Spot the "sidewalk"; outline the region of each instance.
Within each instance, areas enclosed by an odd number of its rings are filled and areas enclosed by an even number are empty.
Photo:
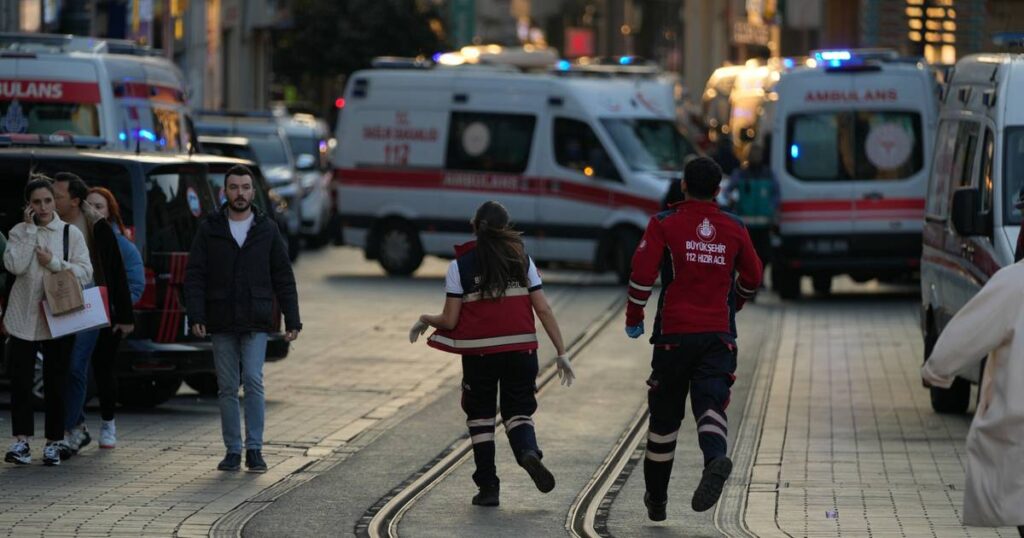
[[[964,480],[965,440],[971,417],[939,415],[931,410],[928,391],[921,386],[919,371],[923,354],[916,305],[910,298],[848,296],[817,300],[807,299],[787,306],[765,417],[748,491],[745,521],[749,531],[758,536],[851,536],[1018,537],[1017,529],[964,528],[961,523]]]

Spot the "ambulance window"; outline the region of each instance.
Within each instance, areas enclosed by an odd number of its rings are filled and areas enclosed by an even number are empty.
[[[923,150],[920,115],[913,112],[859,110],[793,115],[788,123],[787,170],[797,178],[808,181],[881,180],[896,180],[908,178],[923,168]]]
[[[958,125],[957,121],[945,120],[939,126],[935,147],[936,152],[927,202],[927,216],[933,219],[942,220],[948,219],[950,196],[950,184],[956,147]]]
[[[1005,137],[1003,178],[1004,184],[1003,193],[1004,215],[1004,225],[1016,225],[1022,222],[1022,211],[1015,207],[1020,189],[1024,186],[1024,127],[1008,127],[1005,131]]]
[[[976,153],[979,135],[979,124],[974,122],[960,122],[958,130],[952,172],[952,179],[953,191],[957,188],[972,185],[973,175],[976,169]]]
[[[982,165],[981,174],[979,180],[979,186],[982,197],[982,211],[990,216],[993,206],[994,178],[993,179],[994,156],[994,138],[991,129],[986,129],[984,141],[982,148]]]
[[[560,166],[578,171],[589,177],[594,177],[621,181],[621,177],[609,155],[592,129],[585,122],[563,118],[556,118],[554,122],[554,145],[556,161]]]
[[[523,173],[528,164],[536,119],[534,115],[453,112],[449,131],[446,168],[458,170],[472,170],[509,173]]]
[[[12,101],[0,101],[0,133],[22,133],[47,135],[54,134],[69,134],[87,136],[99,136],[99,113],[96,105],[89,103],[61,103],[23,102],[15,100]]]

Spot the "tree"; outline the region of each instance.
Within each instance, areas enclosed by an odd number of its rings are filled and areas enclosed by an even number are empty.
[[[281,81],[297,86],[301,98],[323,106],[333,102],[334,82],[340,77],[369,66],[373,58],[379,56],[404,56],[431,55],[445,47],[435,30],[440,28],[440,17],[434,8],[425,7],[416,0],[290,0],[290,8],[293,26],[277,35],[274,59],[274,71]]]

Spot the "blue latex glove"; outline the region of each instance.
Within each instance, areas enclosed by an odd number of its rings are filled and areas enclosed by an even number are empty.
[[[631,338],[635,339],[639,337],[644,334],[644,325],[642,321],[637,325],[632,327],[628,326],[625,329],[626,334]]]

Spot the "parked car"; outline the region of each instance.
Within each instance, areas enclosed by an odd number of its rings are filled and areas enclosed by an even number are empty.
[[[214,370],[211,343],[190,334],[181,294],[188,254],[200,217],[217,208],[209,178],[224,171],[239,160],[208,156],[190,158],[184,155],[123,153],[79,147],[43,147],[38,136],[32,147],[23,135],[17,141],[8,136],[0,136],[0,228],[6,232],[22,219],[22,191],[31,169],[49,175],[64,171],[77,173],[90,185],[107,187],[117,196],[128,232],[142,254],[146,278],[146,289],[135,307],[135,331],[121,346],[117,362],[120,403],[131,406],[155,406],[175,395],[183,380],[197,374],[212,374]],[[268,361],[287,357],[288,345],[278,331],[271,336],[268,346]],[[1,359],[0,370],[6,374],[6,359]]]
[[[333,177],[329,156],[329,140],[331,136],[327,124],[307,113],[279,117],[279,122],[284,131],[295,159],[296,172],[299,176],[302,189],[302,198],[300,210],[301,222],[300,228],[307,245],[317,248],[326,245],[334,232],[332,225],[337,225],[336,208],[334,203],[331,182]]]
[[[241,136],[247,139],[257,163],[259,164],[268,183],[275,193],[287,201],[288,209],[288,233],[290,258],[294,261],[300,253],[302,185],[300,177],[296,170],[295,161],[283,129],[272,115],[257,113],[200,112],[195,122],[195,130],[199,136]]]
[[[1014,98],[1015,91],[1024,86],[1024,59],[1014,54],[985,54],[965,57],[956,64],[945,90],[935,144],[934,158],[925,207],[923,251],[921,261],[921,319],[926,359],[949,321],[985,284],[998,270],[1013,263],[1023,214],[1015,203],[1024,182],[1024,104]],[[981,369],[974,367],[960,373],[950,389],[930,388],[933,410],[942,413],[962,413],[967,411],[970,401],[970,384],[981,381]]]

